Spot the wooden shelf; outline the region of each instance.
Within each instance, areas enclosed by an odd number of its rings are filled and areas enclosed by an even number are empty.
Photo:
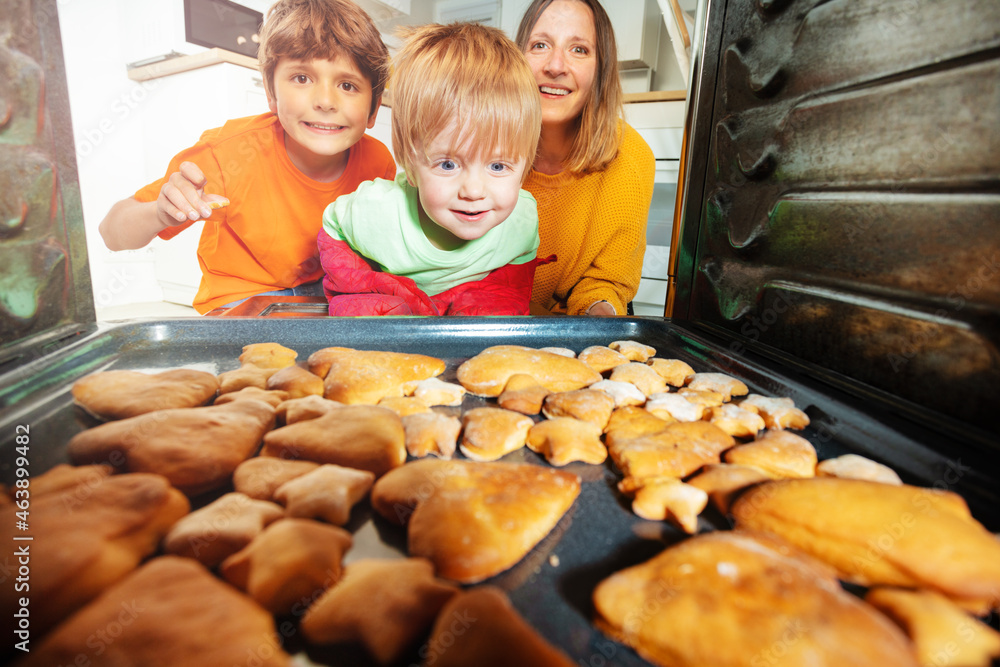
[[[685,100],[687,95],[687,90],[671,90],[669,91],[655,91],[636,93],[630,93],[624,94],[624,103],[672,101]]]
[[[128,70],[128,77],[135,81],[144,81],[163,77],[208,66],[224,63],[234,64],[256,70],[258,69],[258,61],[254,58],[219,48],[213,48],[201,53],[173,58]]]

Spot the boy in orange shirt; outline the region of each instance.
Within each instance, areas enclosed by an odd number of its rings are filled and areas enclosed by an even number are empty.
[[[374,125],[388,73],[388,52],[369,16],[349,0],[279,0],[269,11],[260,35],[259,57],[270,113],[229,121],[223,127],[206,131],[197,144],[173,157],[166,175],[114,205],[98,228],[109,250],[140,249],[157,236],[168,240],[202,218],[206,220],[197,251],[203,277],[193,305],[201,313],[263,293],[323,293],[317,282],[323,275],[316,244],[325,205],[369,179],[393,179],[397,168],[385,145],[363,133]]]

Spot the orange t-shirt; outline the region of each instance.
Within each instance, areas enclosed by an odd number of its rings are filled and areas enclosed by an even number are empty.
[[[200,313],[255,294],[293,287],[322,278],[323,271],[318,258],[317,239],[325,207],[340,195],[354,191],[361,182],[376,178],[393,179],[397,170],[391,154],[381,142],[367,135],[351,148],[344,173],[336,181],[325,183],[309,179],[292,164],[285,150],[283,130],[274,113],[228,121],[223,127],[205,131],[197,144],[173,157],[164,177],[138,190],[133,197],[142,202],[155,201],[164,183],[184,160],[197,164],[207,178],[206,192],[226,196],[231,204],[215,211],[205,222],[197,253],[203,276],[193,305]],[[161,231],[160,238],[169,239],[193,224],[189,222]]]

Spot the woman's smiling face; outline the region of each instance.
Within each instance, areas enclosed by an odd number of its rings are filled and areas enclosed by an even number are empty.
[[[580,116],[594,86],[597,68],[597,52],[595,24],[592,10],[578,0],[554,0],[541,14],[531,31],[525,53],[539,87],[542,103],[543,125],[566,125]]]

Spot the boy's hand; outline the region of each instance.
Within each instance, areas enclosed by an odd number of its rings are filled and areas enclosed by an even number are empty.
[[[198,166],[190,162],[182,162],[178,171],[170,175],[168,182],[164,184],[157,199],[157,215],[164,226],[174,226],[190,220],[194,221],[210,217],[213,209],[228,205],[228,199],[219,195],[205,194],[204,190],[207,180]]]

